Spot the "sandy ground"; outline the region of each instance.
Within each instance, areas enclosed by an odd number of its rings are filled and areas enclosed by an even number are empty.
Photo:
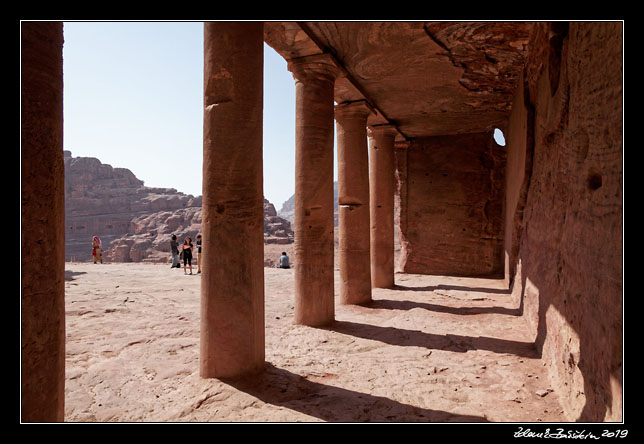
[[[555,392],[551,391],[546,369],[529,340],[523,319],[518,316],[501,281],[397,274],[395,290],[374,289],[370,306],[343,306],[336,304],[336,323],[327,329],[293,325],[293,270],[265,268],[266,370],[263,375],[235,382],[200,378],[198,366],[200,275],[184,275],[183,269],[170,269],[168,265],[67,263],[66,268],[66,379],[65,420],[71,422],[504,422],[526,423],[566,421]]]

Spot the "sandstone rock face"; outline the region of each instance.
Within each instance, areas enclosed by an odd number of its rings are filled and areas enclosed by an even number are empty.
[[[130,170],[123,168],[114,168],[95,158],[83,157],[72,157],[72,153],[66,150],[64,155],[65,175],[65,260],[89,260],[91,256],[91,237],[97,234],[101,239],[104,252],[108,249],[110,242],[128,233],[131,221],[138,217],[161,211],[173,211],[201,205],[201,198],[181,193],[171,188],[158,188],[146,187]]]
[[[519,92],[509,130],[509,164],[514,165],[508,181],[507,223],[514,232],[506,240],[506,251],[509,257],[517,257],[513,294],[522,304],[524,315],[534,335],[537,347],[549,368],[555,391],[559,393],[570,421],[620,421],[622,417],[623,244],[622,171],[622,108],[623,52],[621,23],[539,23],[531,39],[524,85]]]
[[[349,75],[360,84],[360,92],[348,76],[340,76],[335,83],[335,101],[339,103],[363,99],[363,90],[382,112],[370,118],[369,125],[396,122],[399,132],[408,138],[485,132],[504,124],[507,120],[514,88],[522,70],[524,54],[532,24],[528,22],[370,22],[360,21],[324,22],[266,22],[265,27],[265,42],[287,59],[307,56],[321,52],[320,48],[331,48]],[[405,66],[401,69],[401,60]]]
[[[406,152],[406,163],[397,167],[403,169],[406,180],[405,191],[399,191],[402,214],[398,215],[401,226],[401,245],[403,254],[398,266],[401,271],[408,273],[460,276],[494,276],[503,274],[503,215],[502,200],[504,185],[505,150],[495,143],[491,132],[465,135],[432,137],[413,141]]]
[[[111,243],[106,253],[107,260],[114,262],[167,262],[171,256],[170,249],[170,243],[172,235],[176,235],[178,244],[182,244],[186,237],[190,237],[194,244],[201,227],[201,207],[191,207],[173,211],[162,211],[136,217],[130,223],[129,233]]]
[[[133,219],[130,224],[128,233],[112,242],[105,255],[106,259],[113,262],[145,262],[162,263],[169,262],[171,257],[170,243],[172,235],[176,235],[179,244],[183,243],[186,237],[190,237],[194,245],[197,235],[201,233],[202,210],[200,206],[186,208],[173,211],[163,211],[140,216]],[[276,211],[272,203],[264,198],[264,244],[289,244],[293,242],[293,233],[290,222],[276,215]]]
[[[524,22],[429,22],[423,25],[428,36],[443,49],[453,65],[463,69],[463,73],[457,82],[476,97],[464,102],[467,105],[480,112],[486,108],[507,113],[511,110],[512,97],[524,62],[524,53],[533,24]]]
[[[279,216],[273,204],[266,199],[264,199],[264,244],[288,244],[294,242],[294,236],[290,221]]]
[[[284,202],[281,209],[279,210],[278,215],[283,218],[286,219],[292,223],[294,223],[294,213],[295,199],[295,195],[292,195],[288,200]]]
[[[91,259],[91,237],[98,234],[102,242],[104,260],[116,262],[168,262],[170,258],[170,241],[173,233],[181,244],[188,235],[194,242],[201,229],[202,197],[185,194],[171,188],[158,188],[146,187],[129,169],[112,167],[95,158],[73,157],[69,151],[65,151],[66,260],[84,261]],[[293,233],[290,222],[278,216],[273,205],[264,199],[264,243],[287,244],[293,242]]]

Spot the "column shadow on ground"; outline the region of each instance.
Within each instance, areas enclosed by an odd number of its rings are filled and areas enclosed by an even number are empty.
[[[423,287],[405,286],[396,284],[393,288],[394,290],[413,291],[424,291],[447,290],[459,291],[468,292],[476,292],[498,294],[511,294],[511,290],[509,289],[488,288],[484,287],[473,287],[441,284],[434,286],[421,286]]]
[[[363,305],[368,308],[379,309],[404,310],[410,310],[414,308],[420,308],[435,312],[446,313],[458,315],[499,314],[513,316],[520,316],[521,312],[520,308],[511,308],[495,306],[489,307],[453,307],[435,304],[402,300],[377,299]]]
[[[473,415],[462,415],[438,410],[426,409],[403,403],[381,396],[377,396],[310,380],[303,376],[296,374],[267,362],[264,373],[241,379],[232,380],[222,379],[226,384],[251,395],[266,403],[286,408],[320,420],[331,422],[466,422],[471,423],[488,422],[485,417]]]
[[[533,342],[526,342],[487,337],[466,336],[451,334],[437,334],[391,327],[384,327],[366,324],[344,321],[335,321],[333,325],[325,328],[336,332],[365,339],[379,341],[390,345],[422,347],[429,349],[459,352],[466,352],[470,350],[485,350],[497,353],[510,354],[527,358],[541,358],[539,353]]]
[[[65,281],[70,281],[74,280],[74,276],[85,274],[87,273],[85,272],[76,272],[68,270],[65,270]]]

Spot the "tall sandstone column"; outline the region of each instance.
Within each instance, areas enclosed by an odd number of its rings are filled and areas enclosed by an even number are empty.
[[[263,111],[263,22],[225,23],[204,23],[204,130],[203,153],[203,254],[202,259],[200,373],[202,377],[234,377],[263,370],[265,356],[264,314],[263,233],[263,167],[262,163]]]
[[[63,149],[63,66],[62,62],[63,24],[59,22],[23,22],[21,26],[21,87],[22,148],[21,153],[21,246],[22,254],[21,335],[21,418],[23,422],[63,422],[64,406],[65,325],[64,288],[64,174]]]
[[[371,280],[373,288],[390,288],[394,286],[394,202],[395,180],[395,166],[394,143],[397,132],[392,125],[373,125],[371,129],[369,160],[370,166],[370,207],[371,229],[370,235],[371,249]]]
[[[289,60],[288,68],[293,74],[296,84],[296,150],[295,173],[295,310],[294,323],[312,326],[328,325],[334,321],[334,202],[333,167],[334,85],[339,70],[328,53]]]
[[[345,304],[359,304],[371,301],[370,231],[369,224],[370,213],[369,204],[369,167],[366,118],[372,111],[364,100],[345,103],[335,106],[335,117],[337,126],[338,174],[339,260],[340,278],[340,303]]]

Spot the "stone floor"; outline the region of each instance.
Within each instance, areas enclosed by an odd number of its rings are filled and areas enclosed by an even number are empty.
[[[367,306],[336,306],[336,323],[327,329],[293,325],[293,270],[265,268],[266,370],[261,376],[235,381],[199,378],[199,322],[200,274],[187,275],[164,264],[66,264],[66,382],[65,421],[76,422],[494,422],[529,423],[566,421],[556,395],[551,389],[545,364],[537,355],[526,328],[502,281],[398,274],[395,289],[374,289],[372,303]]]

